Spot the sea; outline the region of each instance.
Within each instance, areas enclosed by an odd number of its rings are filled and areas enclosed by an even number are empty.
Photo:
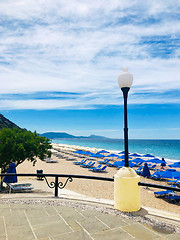
[[[138,139],[138,140],[129,139],[129,152],[131,153],[148,154],[154,155],[155,157],[164,158],[165,160],[176,161],[180,161],[180,140],[147,140],[143,139],[143,140]],[[122,139],[98,139],[78,138],[74,138],[70,139],[60,139],[52,140],[52,143],[56,143],[72,145],[101,149],[117,151],[123,151],[124,149],[124,140]]]

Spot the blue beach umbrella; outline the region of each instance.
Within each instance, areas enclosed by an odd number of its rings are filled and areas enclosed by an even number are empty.
[[[150,154],[146,154],[141,157],[149,157],[147,158],[156,157]]]
[[[81,154],[85,152],[82,150],[78,150],[73,153],[76,153]]]
[[[146,162],[147,161],[141,158],[136,158],[132,160],[133,162],[136,161],[142,162]]]
[[[125,155],[121,155],[123,156],[118,156],[118,159],[125,159]],[[129,156],[129,159],[131,159],[133,158]]]
[[[126,151],[122,151],[117,154],[124,154],[125,152]]]
[[[106,157],[119,157],[119,155],[115,154],[111,154]]]
[[[144,160],[140,158],[135,158],[137,159],[130,160],[134,163],[138,163],[145,162]]]
[[[89,155],[93,154],[93,153],[89,151],[85,151],[81,154],[85,155]]]
[[[17,181],[17,176],[5,176],[3,180],[3,182],[8,183],[16,183]],[[16,167],[15,163],[11,163],[9,166],[9,170],[8,168],[7,173],[16,173]]]
[[[94,154],[91,154],[90,157],[94,157],[99,158],[106,157],[104,155],[100,154],[96,154],[98,153]]]
[[[119,161],[114,164],[115,165],[118,167],[124,167],[125,165],[125,161],[123,160],[121,161]],[[133,167],[137,165],[135,164],[130,161],[129,162],[129,167]]]
[[[130,154],[129,156],[137,157],[141,157],[141,155],[136,153],[132,153],[134,154]]]
[[[97,154],[105,153],[109,153],[109,152],[105,150],[100,150],[102,151],[97,152]]]
[[[180,162],[175,162],[175,163],[168,166],[175,168],[180,168]]]
[[[149,178],[151,176],[148,165],[149,164],[145,163],[143,169],[141,176]]]
[[[159,164],[163,163],[165,162],[157,158],[152,158],[154,159],[151,159],[145,162],[150,163],[148,162]]]
[[[180,178],[180,172],[179,172],[174,169],[169,169],[167,170],[160,173],[160,174],[162,178]]]

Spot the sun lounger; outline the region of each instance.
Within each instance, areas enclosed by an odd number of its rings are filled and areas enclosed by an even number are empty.
[[[90,170],[97,169],[101,168],[102,165],[100,163],[97,167],[93,166],[90,166],[88,169]]]
[[[166,197],[167,200],[173,203],[179,203],[180,201],[180,196],[176,195],[172,196],[170,196]]]
[[[138,175],[141,175],[143,167],[144,166],[140,166],[137,170],[135,170]]]
[[[165,191],[160,191],[154,192],[155,197],[159,198],[163,198],[171,195],[175,193],[171,190],[167,190]]]
[[[88,164],[80,166],[84,168],[89,168],[94,166],[95,164],[95,162],[94,162],[90,161],[92,162],[90,162]]]
[[[156,164],[152,165],[149,169],[151,170],[155,170],[155,169],[157,165]]]
[[[151,178],[155,180],[160,180],[158,181],[162,180],[162,178],[159,171],[154,172],[151,176]]]
[[[93,172],[107,172],[104,170],[108,167],[106,166],[105,166],[101,168],[96,169],[98,168],[92,169]]]
[[[72,158],[66,158],[67,161],[73,161],[77,159],[74,157],[70,157]]]
[[[57,163],[58,161],[54,159],[46,159],[46,163]]]
[[[22,184],[16,184],[6,183],[9,188],[9,193],[17,191],[23,191],[30,190],[34,189],[30,183]]]
[[[79,165],[86,162],[86,160],[82,159],[84,160],[72,162],[74,163],[72,164]]]
[[[107,163],[106,165],[110,167],[117,167],[117,163],[118,161],[113,162],[115,163]]]
[[[167,180],[167,184],[170,185],[178,183],[177,182],[177,180]]]
[[[88,162],[87,164],[85,163],[81,163],[80,166],[82,167],[86,167],[91,165],[92,163],[92,161]]]
[[[99,161],[97,162],[101,164],[105,164],[109,163],[110,160],[108,159],[103,160],[105,161]]]

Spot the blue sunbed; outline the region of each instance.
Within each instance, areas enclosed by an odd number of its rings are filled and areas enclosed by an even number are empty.
[[[85,167],[85,168],[91,165],[92,163],[92,161],[88,162],[87,164],[85,163],[80,164],[81,167]]]
[[[108,166],[103,166],[105,167],[92,169],[93,172],[105,172],[105,170],[107,167]]]
[[[103,160],[99,161],[97,162],[101,164],[105,164],[109,163],[110,160],[108,159],[104,159],[106,160],[101,161]]]
[[[112,167],[117,167],[117,165],[118,161],[113,162],[115,163],[108,163],[110,162],[106,163],[107,166]]]
[[[167,196],[166,199],[173,203],[177,203],[180,202],[180,196],[176,195],[172,196]]]
[[[89,170],[97,169],[101,168],[102,165],[100,163],[97,167],[93,166],[88,167]]]
[[[73,162],[73,164],[78,165],[79,165],[86,162],[88,160],[84,160],[84,159],[80,161],[77,161]]]
[[[93,168],[95,164],[95,162],[91,162],[93,163],[89,164],[86,166],[85,167],[89,169],[89,168]]]
[[[136,170],[135,170],[138,175],[140,175],[142,172],[143,166],[141,166]]]
[[[171,190],[167,190],[165,191],[160,191],[154,192],[155,197],[160,198],[166,197],[171,195],[175,193]]]

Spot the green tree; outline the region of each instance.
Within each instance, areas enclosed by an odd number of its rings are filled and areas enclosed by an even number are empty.
[[[35,132],[33,133],[24,129],[14,128],[12,129],[8,128],[4,128],[0,130],[0,166],[2,173],[5,173],[9,167],[10,163],[15,162],[16,166],[22,163],[26,159],[30,161],[35,165],[37,158],[41,159],[42,160],[46,158],[51,156],[51,151],[49,150],[53,147],[52,146],[49,139],[45,137],[40,136]]]

